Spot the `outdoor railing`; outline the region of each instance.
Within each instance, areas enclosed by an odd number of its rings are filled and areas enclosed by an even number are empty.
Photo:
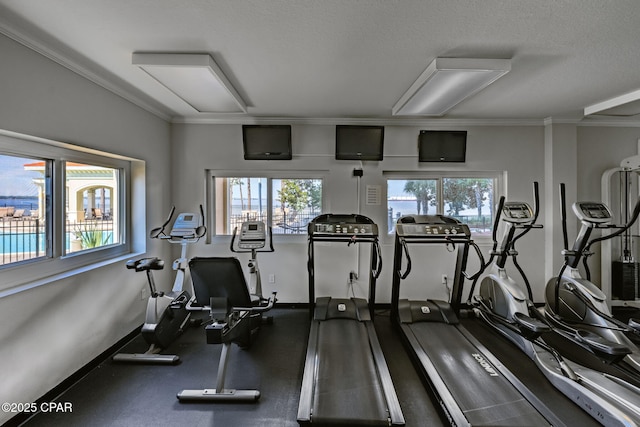
[[[490,234],[492,230],[492,219],[490,215],[484,215],[480,216],[474,215],[447,215],[460,221],[464,224],[467,224],[473,233],[482,234]],[[388,209],[388,232],[391,233],[395,231],[395,224],[402,214],[398,213],[394,213],[392,209]]]
[[[24,217],[19,219],[7,218],[0,220],[0,265],[4,265],[30,259],[46,256],[45,224],[42,219],[31,217]],[[94,247],[113,243],[113,220],[88,220],[84,221],[66,221],[65,252],[70,253],[89,248],[88,244],[91,244],[91,237],[97,243]]]
[[[321,213],[319,212],[299,212],[295,214],[284,214],[279,210],[274,212],[272,220],[272,234],[307,234],[307,224]],[[235,227],[239,227],[242,222],[249,220],[257,220],[267,222],[266,212],[260,213],[256,211],[252,211],[230,216],[230,228],[231,233]]]
[[[43,222],[36,218],[35,220],[27,219],[15,220],[6,218],[0,221],[0,265],[3,265],[28,259],[36,258],[45,255],[45,248],[44,229]]]

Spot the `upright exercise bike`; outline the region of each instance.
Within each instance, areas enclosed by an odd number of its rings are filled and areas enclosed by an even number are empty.
[[[543,316],[533,304],[530,284],[517,261],[516,241],[533,229],[542,227],[536,224],[539,208],[538,183],[534,183],[535,212],[526,202],[505,202],[504,196],[500,198],[493,229],[493,248],[490,258],[483,270],[488,272],[481,281],[478,295],[473,296],[476,280],[469,294],[469,301],[473,300],[474,311],[493,328],[512,342],[530,358],[552,385],[578,405],[601,424],[607,426],[640,426],[640,389],[633,385],[603,373],[564,359],[558,351],[546,343],[544,338],[552,329]],[[521,275],[527,292],[506,272],[506,263],[510,258]],[[506,226],[501,244],[497,240],[497,231],[501,216]]]
[[[250,279],[249,286],[249,290],[254,299],[257,298],[264,300],[262,292],[261,276],[257,256],[257,252],[274,252],[271,227],[267,227],[263,221],[249,220],[242,223],[239,231],[237,226],[234,230],[230,246],[230,250],[235,253],[250,253],[251,255],[247,265]]]
[[[636,205],[631,218],[628,223],[622,226],[611,225],[612,215],[606,204],[599,202],[575,202],[572,207],[581,224],[581,228],[571,249],[568,248],[566,217],[566,198],[563,184],[560,188],[564,245],[564,263],[557,277],[552,278],[547,284],[545,292],[546,303],[545,314],[548,320],[560,334],[635,379],[640,385],[640,351],[636,343],[640,341],[640,320],[632,319],[626,324],[613,317],[607,305],[606,296],[590,279],[590,272],[587,258],[591,255],[590,248],[595,243],[613,238],[625,232],[635,223],[640,213],[640,199]],[[616,230],[596,238],[590,239],[593,229]],[[582,277],[579,266],[582,259],[587,278]]]
[[[184,330],[190,319],[190,313],[187,308],[191,295],[184,289],[187,263],[187,245],[195,243],[206,234],[206,228],[202,224],[204,216],[200,205],[200,213],[180,213],[176,219],[169,234],[165,234],[165,229],[172,219],[175,211],[175,206],[171,210],[169,216],[162,226],[151,230],[150,237],[181,245],[181,256],[173,262],[173,269],[176,273],[174,283],[171,291],[167,293],[157,290],[152,271],[164,269],[164,261],[156,257],[144,258],[127,261],[126,268],[146,273],[150,290],[144,323],[140,333],[149,345],[149,349],[144,353],[125,354],[121,353],[114,356],[113,360],[117,362],[130,362],[168,364],[176,364],[179,360],[179,356],[158,354],[177,338]]]

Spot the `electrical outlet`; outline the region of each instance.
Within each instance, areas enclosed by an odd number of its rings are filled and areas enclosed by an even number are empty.
[[[275,278],[275,274],[269,274],[268,279],[269,283],[274,284],[276,280]]]
[[[442,279],[441,283],[445,285],[448,283],[448,278],[446,274],[442,274]]]

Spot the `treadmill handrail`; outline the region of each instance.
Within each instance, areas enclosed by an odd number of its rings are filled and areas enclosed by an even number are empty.
[[[403,240],[400,240],[403,250],[404,254],[406,258],[407,262],[406,268],[404,273],[398,272],[398,273],[403,281],[411,273],[412,263],[411,259],[406,241],[407,240],[401,239]]]

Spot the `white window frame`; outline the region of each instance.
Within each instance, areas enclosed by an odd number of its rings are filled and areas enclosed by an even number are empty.
[[[144,174],[138,173],[145,168],[144,162],[140,160],[57,141],[26,135],[0,129],[0,153],[5,154],[52,161],[51,180],[51,201],[47,218],[48,240],[45,251],[47,256],[8,264],[0,267],[3,279],[0,285],[0,297],[49,283],[53,280],[84,271],[91,268],[120,260],[131,253],[134,245],[143,250],[146,242],[141,245],[134,243],[130,220],[132,211],[132,192],[134,188],[141,188],[137,181],[144,179]],[[65,254],[65,231],[66,201],[65,162],[77,162],[112,168],[120,170],[118,192],[120,235],[119,243],[81,251]],[[132,177],[135,173],[137,182],[134,186]],[[135,209],[144,209],[144,204]]]
[[[206,208],[205,217],[205,222],[208,232],[205,239],[205,244],[211,244],[223,239],[227,239],[232,234],[218,234],[215,232],[216,228],[216,199],[215,178],[267,178],[268,225],[272,225],[272,205],[273,201],[272,186],[272,180],[283,179],[312,179],[321,180],[322,184],[322,212],[327,212],[327,203],[326,186],[328,171],[273,170],[254,170],[250,171],[232,170],[207,169],[205,172],[205,204]],[[296,234],[273,234],[273,238],[277,240],[282,239],[289,241],[292,239],[301,239],[301,235],[306,241],[307,233],[298,233]]]
[[[383,171],[383,175],[385,180],[384,191],[385,219],[385,226],[389,229],[388,218],[388,196],[387,192],[388,188],[388,180],[437,180],[441,182],[447,178],[472,178],[495,179],[495,184],[493,196],[495,204],[502,195],[506,194],[506,172],[502,171],[468,171]],[[441,210],[443,206],[442,184],[437,185],[437,195],[438,201],[437,214],[445,214]],[[483,243],[490,242],[492,238],[490,234],[487,235],[472,233],[473,238],[478,242]],[[385,233],[387,238],[395,233]]]

